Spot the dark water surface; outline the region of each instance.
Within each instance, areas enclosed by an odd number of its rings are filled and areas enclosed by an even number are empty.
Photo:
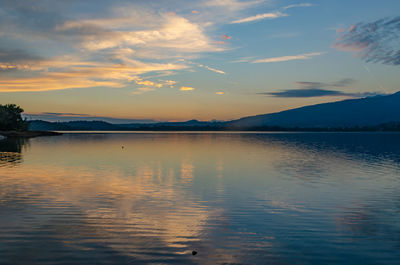
[[[35,138],[27,141],[10,139],[0,141],[0,264],[276,264],[400,264],[400,134],[390,133],[267,133],[263,134],[199,133],[137,133],[133,134],[66,134],[62,136]],[[192,250],[199,253],[192,257]]]

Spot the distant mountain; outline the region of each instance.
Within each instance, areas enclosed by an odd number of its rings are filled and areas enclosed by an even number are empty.
[[[297,127],[302,128],[324,128],[357,127],[375,126],[381,124],[395,122],[400,122],[400,92],[389,95],[369,97],[358,99],[353,99],[335,102],[313,105],[284,111],[276,113],[245,117],[234,121],[228,122],[227,126],[232,129],[239,128],[239,129],[259,127],[272,127],[293,128]]]
[[[336,130],[355,131],[359,130],[374,131],[380,130],[391,131],[400,131],[400,92],[390,95],[378,96],[313,105],[284,111],[276,113],[246,117],[236,120],[225,122],[207,122],[194,120],[190,120],[185,122],[163,122],[143,124],[144,123],[113,124],[102,121],[80,121],[58,122],[48,122],[39,120],[29,121],[29,130],[74,131],[80,130],[85,131],[118,131],[141,130],[151,131],[172,130],[185,130],[192,131],[197,130],[201,131],[244,130],[313,130],[317,131]]]
[[[138,123],[124,124],[112,124],[107,122],[101,121],[80,121],[58,122],[51,122],[39,120],[34,120],[32,121],[28,121],[29,125],[29,129],[33,131],[45,131],[49,130],[56,131],[118,131],[141,130],[215,130],[222,129],[224,122],[205,122],[194,120],[183,122],[163,122],[147,124]]]
[[[35,114],[25,113],[21,115],[29,121],[39,120],[51,122],[58,122],[81,121],[102,121],[113,124],[129,124],[127,123],[143,124],[156,123],[156,121],[149,119],[122,119],[107,117],[96,116],[92,116],[81,114],[65,113],[45,113]],[[82,115],[84,116],[78,116]]]

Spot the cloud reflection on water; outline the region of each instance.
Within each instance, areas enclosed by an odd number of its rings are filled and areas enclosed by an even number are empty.
[[[92,262],[101,260],[105,263],[150,262],[169,263],[252,263],[266,259],[273,263],[293,263],[296,251],[302,250],[304,262],[311,262],[323,256],[330,257],[336,253],[346,254],[345,250],[332,247],[331,240],[343,233],[343,237],[360,237],[344,229],[338,234],[337,219],[354,220],[353,231],[366,224],[370,228],[377,227],[385,222],[385,215],[380,211],[378,222],[360,222],[347,216],[343,206],[355,201],[363,201],[370,209],[386,207],[383,202],[393,195],[378,195],[383,190],[394,190],[398,184],[399,167],[395,163],[399,157],[395,134],[380,135],[368,134],[159,134],[117,135],[99,134],[95,135],[65,135],[61,137],[32,139],[29,150],[20,149],[24,157],[23,162],[14,167],[0,169],[0,225],[2,229],[0,245],[10,253],[18,253],[26,240],[36,245],[39,238],[48,249],[79,260],[84,256]],[[355,257],[365,249],[365,234],[361,234],[360,244],[352,246]],[[33,247],[36,251],[51,261],[52,254]],[[320,240],[321,249],[304,248],[313,245],[314,240]],[[378,240],[385,242],[390,237],[384,230]],[[353,212],[360,215],[364,210],[356,207]],[[200,251],[195,257],[190,256],[193,249]],[[11,261],[12,255],[0,254]],[[38,258],[33,251],[27,257]],[[370,200],[370,194],[374,194],[379,198]],[[342,261],[336,257],[333,261]]]

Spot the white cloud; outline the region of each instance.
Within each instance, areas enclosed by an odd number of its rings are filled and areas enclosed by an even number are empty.
[[[265,13],[252,16],[232,21],[231,24],[247,23],[250,22],[262,20],[267,19],[277,19],[275,18],[290,16],[287,14],[282,12],[286,10],[297,7],[309,7],[313,5],[309,3],[302,3],[300,4],[295,4],[286,6],[279,9],[278,11]]]
[[[210,71],[220,74],[225,74],[227,73],[223,71],[215,68],[211,67],[201,64],[195,64],[199,67],[204,68]]]
[[[107,19],[103,19],[75,21],[69,21],[56,28],[60,32],[71,30],[86,30],[82,35],[82,46],[90,51],[94,51],[115,48],[131,49],[135,50],[140,49],[156,49],[161,50],[166,49],[186,53],[194,53],[222,51],[223,49],[214,45],[212,40],[206,35],[204,30],[200,24],[192,22],[185,18],[174,14],[163,14],[159,19],[159,24],[154,28],[142,30],[131,30],[138,25],[130,24],[130,20],[124,19],[117,20],[113,18]],[[120,28],[123,26],[129,28],[129,30],[124,30]],[[120,25],[121,21],[128,23]],[[110,20],[110,24],[106,23]]]
[[[233,24],[245,23],[250,22],[266,19],[273,19],[281,17],[288,16],[287,14],[279,12],[273,12],[261,14],[237,20],[230,22]]]
[[[314,6],[310,3],[301,3],[299,4],[294,4],[286,6],[281,8],[281,10],[286,10],[291,8],[300,7],[309,7]]]
[[[301,60],[310,59],[313,57],[318,56],[324,54],[324,52],[316,52],[312,53],[309,53],[291,56],[286,56],[276,57],[261,59],[255,60],[251,62],[253,63],[267,63],[282,62],[296,60]]]

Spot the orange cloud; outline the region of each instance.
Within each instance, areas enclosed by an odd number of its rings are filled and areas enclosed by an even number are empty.
[[[139,61],[131,60],[129,65],[117,64],[112,64],[96,62],[86,62],[64,57],[40,62],[34,65],[24,66],[24,71],[30,71],[36,75],[35,77],[3,77],[0,81],[0,92],[44,91],[70,89],[72,88],[105,87],[124,87],[129,81],[134,81],[138,84],[157,87],[162,87],[162,84],[146,80],[143,81],[138,75],[142,74],[157,71],[157,72],[164,71],[178,70],[188,68],[184,65],[170,64],[144,63]],[[20,67],[14,66],[18,69]]]
[[[191,91],[195,90],[195,88],[186,86],[182,86],[180,89],[180,91]]]

